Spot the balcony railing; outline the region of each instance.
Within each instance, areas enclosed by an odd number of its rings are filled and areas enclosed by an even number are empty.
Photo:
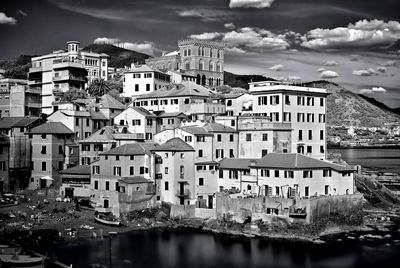
[[[40,88],[33,88],[31,87],[25,90],[27,91],[24,92],[28,93],[37,94],[42,94],[42,89]]]
[[[44,83],[40,80],[30,80],[29,82],[28,80],[28,85],[38,85]]]
[[[53,81],[57,82],[58,81],[64,81],[71,80],[83,82],[86,82],[86,77],[80,76],[66,75],[62,75],[64,76],[53,77]]]
[[[184,190],[182,193],[179,189],[176,193],[176,196],[179,197],[184,197],[186,198],[190,196],[190,192],[189,189],[184,189]]]

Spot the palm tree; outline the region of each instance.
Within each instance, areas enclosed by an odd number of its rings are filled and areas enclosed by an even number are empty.
[[[112,89],[107,82],[103,79],[99,79],[92,81],[87,90],[90,95],[93,96],[98,96],[98,97],[102,96],[112,90]]]

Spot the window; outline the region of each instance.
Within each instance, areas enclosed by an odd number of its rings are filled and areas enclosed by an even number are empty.
[[[223,135],[219,134],[217,136],[217,141],[220,142],[222,141],[222,136]]]
[[[152,135],[154,134],[150,133],[146,133],[145,138],[147,140],[152,140]]]
[[[320,153],[324,153],[324,146],[322,144],[320,147]]]
[[[98,188],[98,182],[96,179],[94,182],[94,189],[97,190]]]
[[[216,149],[216,158],[224,158],[224,150],[222,149]]]
[[[319,123],[325,123],[325,114],[319,114]]]
[[[168,174],[168,167],[165,167],[165,174]]]
[[[197,142],[205,142],[205,136],[197,136]]]
[[[312,130],[308,130],[308,139],[311,140],[312,140]]]
[[[223,176],[223,170],[220,169],[219,172],[219,178],[221,178],[222,180]]]
[[[311,155],[312,151],[312,146],[307,146],[307,153],[310,153]]]
[[[93,169],[93,174],[100,174],[100,166],[95,165],[91,168]]]
[[[331,169],[326,169],[324,170],[323,171],[323,177],[331,177],[332,176],[332,172]]]
[[[141,166],[140,169],[140,174],[144,174],[145,172],[145,167]]]
[[[231,126],[234,127],[235,127],[235,120],[231,120]]]
[[[262,177],[269,177],[270,175],[270,171],[268,170],[262,169],[261,172],[260,171]]]
[[[277,187],[279,186],[275,187],[275,191],[277,197],[278,196],[280,195],[279,187]]]
[[[130,166],[129,169],[129,171],[130,175],[134,175],[134,166]]]
[[[249,133],[247,134],[246,135],[246,141],[251,141],[251,134]]]
[[[320,105],[321,107],[324,106],[324,98],[320,98]]]
[[[312,170],[306,170],[304,171],[303,172],[303,178],[312,178]]]
[[[268,103],[268,97],[266,96],[262,97],[258,97],[258,105],[267,105]]]
[[[114,166],[113,168],[113,172],[114,176],[121,176],[121,167],[117,166]]]
[[[151,78],[152,77],[152,73],[144,73],[144,78]]]
[[[230,134],[229,139],[230,142],[233,142],[234,140],[234,135],[232,134]]]
[[[230,158],[234,158],[235,157],[234,154],[234,150],[233,149],[229,149],[229,156]]]
[[[146,84],[146,91],[150,91],[150,84]]]
[[[184,139],[185,137],[185,142],[192,142],[192,136],[185,136]]]
[[[274,177],[279,177],[279,172],[280,174],[279,170],[274,170]]]
[[[268,141],[268,134],[267,133],[263,133],[262,136],[262,141]]]
[[[232,179],[238,179],[238,171],[236,170],[229,170],[229,178]]]
[[[270,103],[271,105],[275,105],[279,104],[279,95],[272,95],[274,96],[270,96]]]
[[[284,178],[294,178],[294,171],[284,171]]]
[[[41,137],[42,139],[46,139],[46,134],[42,134]]]
[[[90,144],[82,144],[81,148],[83,148],[80,150],[85,151],[90,151]]]
[[[116,155],[116,161],[119,161],[120,159],[119,155]]]
[[[324,131],[322,130],[320,130],[320,140],[323,140],[324,138]]]
[[[139,84],[135,84],[135,92],[138,92],[139,90]]]
[[[199,186],[203,186],[204,184],[204,178],[199,178]]]
[[[105,190],[109,191],[107,190],[109,190],[110,183],[111,182],[107,181],[105,183]]]
[[[42,171],[46,171],[46,162],[42,162]]]
[[[134,119],[136,120],[132,120],[132,126],[136,126],[134,125],[140,126],[141,124],[141,120],[139,119]]]
[[[164,188],[167,192],[169,189],[169,184],[167,180],[164,184]]]
[[[247,185],[247,190],[250,191],[251,191],[251,185]]]
[[[284,112],[283,117],[283,121],[286,122],[291,122],[291,113],[289,112]]]
[[[78,126],[79,126],[79,118],[75,118],[75,125]]]
[[[309,195],[309,186],[306,186],[305,189],[305,196],[308,197]]]
[[[153,120],[151,119],[147,119],[147,126],[152,126],[153,124]]]
[[[46,146],[42,146],[41,153],[42,154],[46,154]]]
[[[184,159],[184,153],[181,153],[180,156],[181,159]]]
[[[227,102],[227,106],[232,106],[232,100],[228,100]]]
[[[198,157],[203,157],[203,150],[201,149],[199,149],[198,153]]]
[[[87,138],[91,135],[91,132],[85,132],[84,137]]]
[[[301,141],[303,139],[302,134],[302,130],[299,130],[298,135],[298,140]]]
[[[119,181],[115,182],[115,191],[119,191],[119,182],[117,182]]]
[[[263,157],[267,155],[268,154],[268,150],[266,149],[262,149],[262,152],[261,157]]]
[[[88,126],[89,128],[90,124],[90,119],[88,117],[86,120],[86,126]]]
[[[290,99],[288,95],[285,95],[285,103],[286,105],[290,105]]]

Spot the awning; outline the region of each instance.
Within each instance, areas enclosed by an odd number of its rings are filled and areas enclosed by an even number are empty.
[[[49,176],[43,176],[45,177],[42,177],[39,179],[52,181],[55,180]]]

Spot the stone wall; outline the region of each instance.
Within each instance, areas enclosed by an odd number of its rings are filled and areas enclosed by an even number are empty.
[[[274,217],[281,218],[286,218],[289,222],[298,221],[309,223],[315,222],[320,218],[336,213],[344,213],[348,212],[362,204],[363,196],[360,194],[333,196],[324,196],[308,199],[292,199],[272,197],[240,198],[231,198],[227,193],[217,193],[216,198],[216,218],[231,220],[239,222],[243,222],[249,219],[254,220],[262,219],[265,222],[270,222]],[[293,218],[289,215],[295,209],[305,209],[306,217],[300,218]]]
[[[171,205],[170,212],[170,218],[173,219],[191,218],[195,218],[195,205]]]

